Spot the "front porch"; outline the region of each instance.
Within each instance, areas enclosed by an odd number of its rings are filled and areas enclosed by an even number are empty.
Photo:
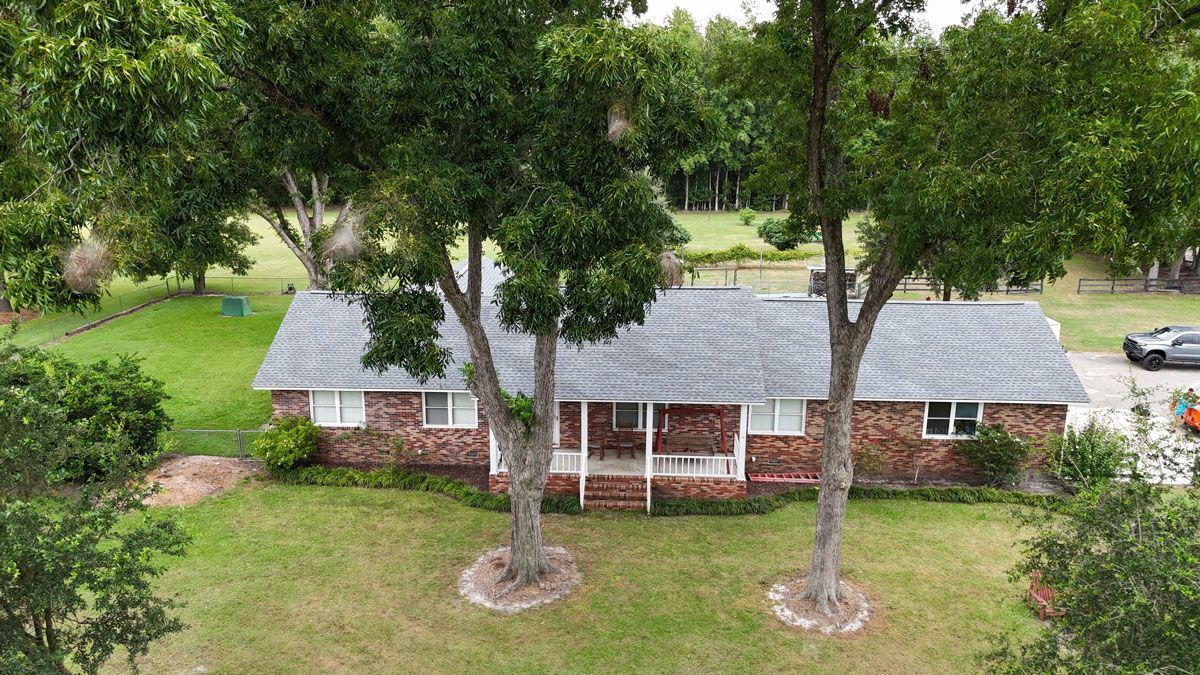
[[[734,498],[745,495],[745,441],[749,417],[749,405],[709,404],[703,405],[644,402],[560,402],[556,431],[557,442],[551,466],[548,488],[577,487],[582,507],[586,508],[589,501],[603,508],[650,508],[653,495]],[[490,441],[492,485],[507,485],[507,472],[502,451],[493,436]],[[634,492],[645,493],[636,500]]]

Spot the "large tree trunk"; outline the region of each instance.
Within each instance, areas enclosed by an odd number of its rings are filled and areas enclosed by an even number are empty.
[[[942,289],[942,301],[949,302],[952,298],[952,288],[949,284],[945,284]]]
[[[515,588],[537,583],[542,575],[554,570],[545,554],[540,519],[540,507],[553,455],[552,438],[554,395],[554,365],[557,342],[556,334],[536,336],[534,372],[535,424],[528,430],[518,429],[508,450],[510,479],[511,527],[511,558],[502,578],[513,581]]]
[[[537,583],[542,575],[553,569],[544,552],[540,518],[540,507],[553,455],[553,422],[555,414],[555,365],[557,353],[557,329],[536,336],[533,367],[534,383],[534,420],[529,426],[517,418],[508,406],[495,366],[488,338],[481,319],[482,238],[477,231],[468,231],[468,275],[466,292],[462,291],[448,256],[443,259],[443,274],[438,284],[466,333],[473,369],[471,391],[478,399],[503,454],[509,471],[511,511],[511,558],[502,578],[513,581],[510,591]]]
[[[1168,280],[1175,281],[1179,279],[1181,271],[1185,258],[1187,250],[1187,246],[1182,245],[1177,248],[1177,254],[1168,271]]]
[[[826,114],[831,102],[831,80],[838,56],[831,52],[826,24],[827,0],[811,0],[813,55],[812,95],[807,123],[806,174],[810,212],[816,216],[821,228],[827,278],[826,298],[831,354],[829,391],[822,446],[822,469],[812,561],[803,596],[814,601],[819,612],[831,615],[840,601],[840,552],[848,492],[853,479],[851,439],[855,385],[862,357],[879,313],[893,292],[903,274],[890,248],[885,245],[872,265],[869,285],[855,321],[850,321],[845,269],[846,262],[841,211],[836,205],[829,207],[825,201],[826,177],[842,174],[842,160],[839,147],[827,147]]]
[[[192,276],[193,286],[193,295],[201,296],[207,294],[206,277],[206,271],[202,271]]]
[[[1159,261],[1155,260],[1146,270],[1144,274],[1145,278],[1145,289],[1148,291],[1156,291],[1158,288],[1158,281],[1160,266]]]
[[[10,299],[6,296],[7,288],[4,278],[4,271],[0,271],[0,312],[5,313],[9,313],[15,311]]]
[[[295,212],[298,228],[294,231],[288,225],[288,219],[279,205],[268,206],[264,204],[254,205],[253,210],[270,224],[280,238],[305,268],[310,290],[322,290],[327,288],[328,274],[332,266],[332,260],[322,251],[316,249],[314,243],[316,236],[324,226],[324,215],[327,204],[329,176],[325,175],[319,179],[314,173],[309,175],[312,209],[310,216],[307,200],[301,190],[296,174],[288,167],[283,168],[280,179],[288,194]],[[340,207],[332,227],[333,232],[347,225],[352,211],[352,200],[347,200]]]

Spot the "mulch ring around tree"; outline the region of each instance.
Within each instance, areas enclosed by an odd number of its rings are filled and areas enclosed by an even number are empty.
[[[484,554],[462,573],[459,582],[459,593],[468,601],[506,614],[510,614],[549,603],[567,595],[580,582],[580,573],[573,558],[565,548],[546,546],[544,551],[556,571],[542,576],[540,583],[509,592],[512,581],[500,581],[510,556],[510,546],[503,546]]]
[[[820,613],[814,601],[799,597],[806,585],[807,574],[800,574],[783,582],[773,585],[768,592],[768,599],[775,614],[785,625],[813,633],[834,637],[855,637],[863,634],[872,618],[873,612],[868,595],[844,581],[840,581],[841,591],[844,597],[839,603],[839,609],[829,616]]]

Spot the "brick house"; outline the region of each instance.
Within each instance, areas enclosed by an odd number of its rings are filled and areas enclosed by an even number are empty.
[[[819,471],[829,354],[824,300],[760,297],[743,288],[684,288],[662,292],[643,325],[633,327],[611,342],[559,350],[556,379],[559,405],[549,492],[581,495],[586,507],[647,508],[652,497],[744,498],[757,480],[794,480]],[[981,424],[1003,423],[1012,432],[1037,438],[1064,430],[1068,404],[1089,400],[1037,303],[895,302],[886,305],[865,355],[857,385],[853,441],[874,479],[928,482],[976,482],[978,477],[955,448]],[[458,360],[443,377],[420,383],[398,367],[378,375],[359,364],[368,336],[359,306],[322,292],[297,293],[252,386],[271,391],[275,416],[307,415],[324,428],[315,462],[366,468],[397,464],[462,478],[497,491],[507,489],[504,453],[489,433],[487,421],[467,389],[457,367],[469,352],[460,326],[451,318],[442,327],[442,341]],[[530,337],[501,331],[492,312],[488,331],[501,379],[509,391],[532,391]]]

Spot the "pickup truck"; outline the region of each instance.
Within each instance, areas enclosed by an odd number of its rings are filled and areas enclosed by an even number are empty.
[[[1166,326],[1147,333],[1136,333],[1127,335],[1124,341],[1123,349],[1126,355],[1131,361],[1140,362],[1146,370],[1157,371],[1166,363],[1195,364],[1200,366],[1200,327],[1192,326]]]

